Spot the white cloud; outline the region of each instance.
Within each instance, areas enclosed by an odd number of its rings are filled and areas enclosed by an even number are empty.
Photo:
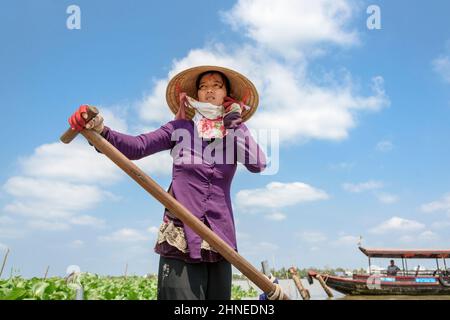
[[[236,196],[236,202],[239,207],[245,209],[254,209],[256,210],[262,208],[278,208],[290,206],[305,202],[324,200],[329,198],[326,192],[322,191],[304,183],[298,182],[291,183],[271,182],[265,188],[257,189],[248,189],[239,191]]]
[[[55,208],[52,204],[46,203],[42,201],[30,201],[24,200],[24,202],[18,200],[14,200],[14,201],[4,206],[4,211],[12,213],[22,216],[32,218],[52,220],[61,219],[66,219],[72,216],[75,213],[59,208]]]
[[[13,227],[9,226],[5,227],[1,225],[0,226],[0,237],[4,239],[6,238],[11,239],[17,239],[22,238],[27,235],[27,231],[23,228]]]
[[[101,236],[100,235],[99,240],[105,242],[133,242],[148,241],[149,239],[148,237],[139,231],[135,229],[128,228],[124,228],[119,230],[118,230],[107,236]]]
[[[446,82],[450,83],[450,57],[448,56],[441,56],[437,58],[436,58],[432,63],[434,71],[440,75]]]
[[[247,240],[251,238],[251,236],[247,233],[237,231],[236,234],[236,236],[239,243],[242,240]]]
[[[344,30],[345,26],[352,16],[353,11],[350,1],[342,0],[318,0],[314,1],[302,0],[281,0],[277,1],[263,0],[241,0],[228,12],[223,14],[223,20],[230,24],[237,31],[241,31],[258,43],[285,56],[295,56],[299,54],[299,49],[308,46],[324,43],[333,43],[341,45],[347,45],[354,44],[358,41],[356,32]]]
[[[425,241],[430,241],[435,240],[439,237],[438,236],[436,233],[429,230],[428,230],[421,232],[419,235],[419,239]]]
[[[368,181],[361,183],[357,184],[349,183],[345,183],[341,186],[347,191],[353,193],[360,193],[365,191],[379,189],[383,187],[383,183],[376,181]]]
[[[415,235],[409,235],[411,234],[404,235],[399,238],[399,241],[405,243],[413,243],[417,244],[419,241],[422,242],[430,242],[434,241],[438,239],[438,235],[430,230],[427,230]]]
[[[110,184],[118,181],[123,174],[117,166],[103,155],[95,151],[93,147],[89,145],[87,141],[79,141],[74,141],[69,144],[58,143],[45,144],[36,148],[31,156],[19,159],[23,174],[32,177],[47,179],[59,179],[63,181],[82,183],[101,184]]]
[[[93,208],[106,198],[115,199],[108,192],[102,191],[98,186],[71,183],[58,180],[29,177],[19,176],[9,178],[3,186],[3,190],[11,197],[10,202],[3,207],[4,211],[26,218],[18,222],[25,223],[21,226],[15,223],[15,232],[10,228],[8,233],[15,237],[21,233],[20,229],[26,229],[50,231],[65,231],[69,229],[74,225],[82,225],[87,226],[100,227],[104,225],[104,221],[100,219],[87,215],[79,215],[79,213]]]
[[[259,250],[264,252],[265,251],[274,251],[278,249],[279,247],[278,245],[268,242],[263,241],[263,242],[258,243],[257,246]]]
[[[266,215],[266,219],[276,221],[281,221],[286,219],[286,215],[280,212],[274,212],[276,213],[271,213]]]
[[[258,257],[258,260],[266,259],[274,254],[280,247],[276,244],[266,241],[259,241],[261,242],[253,241],[244,241],[239,241],[239,250],[242,255],[246,257]]]
[[[15,220],[8,216],[0,216],[0,225],[10,225],[15,223]]]
[[[371,229],[369,233],[378,234],[383,234],[391,232],[408,232],[417,231],[422,229],[426,226],[419,222],[412,220],[408,220],[395,216],[383,222],[379,225]]]
[[[439,211],[450,213],[450,194],[447,194],[440,200],[435,201],[425,204],[422,205],[421,208],[422,211],[428,213]]]
[[[171,175],[172,171],[173,160],[168,150],[163,152],[160,152],[149,156],[139,160],[134,161],[138,167],[149,175]]]
[[[152,234],[157,234],[159,231],[159,227],[153,226],[151,226],[146,230]]]
[[[84,225],[97,227],[101,227],[105,225],[105,221],[101,219],[96,218],[88,215],[82,215],[80,216],[75,216],[69,219],[70,223],[76,225]]]
[[[123,106],[118,106],[107,108],[98,107],[100,113],[104,119],[104,125],[109,127],[114,129],[112,130],[118,131],[122,133],[128,133],[128,126],[126,122],[127,114],[126,112],[127,108]]]
[[[40,230],[45,231],[65,231],[69,229],[70,229],[70,225],[68,223],[51,221],[41,220],[30,220],[32,221],[28,221],[27,225],[32,229]]]
[[[309,243],[316,243],[323,242],[327,240],[327,236],[321,232],[313,231],[306,231],[299,233],[299,237],[304,241],[308,242]]]
[[[85,241],[79,240],[76,240],[72,241],[69,245],[70,247],[75,248],[79,248],[83,247],[85,243],[83,242]]]
[[[381,152],[387,152],[392,150],[394,146],[392,142],[390,141],[381,141],[377,143],[376,150],[377,150]]]
[[[7,193],[16,199],[4,207],[5,211],[12,212],[32,217],[47,218],[66,218],[72,216],[74,212],[88,209],[97,204],[108,195],[96,186],[75,184],[58,181],[17,176],[8,179],[3,188]]]
[[[404,235],[399,238],[400,243],[401,242],[406,243],[412,243],[415,239],[416,238],[410,235]]]
[[[174,116],[169,109],[166,102],[165,98],[166,90],[168,79],[161,79],[156,82],[151,92],[142,98],[142,100],[138,102],[137,107],[139,114],[140,118],[145,121],[150,121],[160,123],[165,123],[169,121],[174,119]]]
[[[6,244],[0,243],[0,251],[5,251],[6,252],[8,248],[8,246]]]
[[[450,221],[436,221],[431,224],[431,227],[434,229],[440,229],[449,228],[450,226]]]
[[[342,235],[337,239],[331,242],[330,244],[333,246],[344,246],[351,245],[356,246],[360,240],[360,237],[349,235]]]
[[[388,204],[392,204],[397,202],[398,201],[398,197],[395,195],[384,193],[377,193],[376,195],[378,199],[381,203]]]
[[[341,162],[339,163],[330,165],[330,169],[339,170],[351,170],[355,165],[355,163],[351,162],[352,163],[346,162]]]
[[[356,122],[353,111],[358,110],[378,110],[387,104],[383,89],[377,89],[375,95],[370,97],[363,97],[353,94],[352,84],[342,84],[338,86],[319,87],[306,78],[299,78],[295,68],[277,63],[270,65],[261,65],[259,70],[263,70],[264,74],[258,76],[265,80],[265,87],[260,91],[265,108],[256,113],[251,121],[255,129],[266,129],[270,128],[279,129],[280,142],[292,142],[311,139],[342,140],[348,137],[350,129],[356,127]],[[382,86],[381,78],[376,78],[380,80],[373,80],[377,87]]]

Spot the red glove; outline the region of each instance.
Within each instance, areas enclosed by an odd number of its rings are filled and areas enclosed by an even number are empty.
[[[85,128],[86,124],[86,119],[88,115],[87,116],[88,105],[81,105],[76,112],[75,112],[70,116],[68,120],[70,125],[72,129],[77,131],[79,132],[83,130]]]

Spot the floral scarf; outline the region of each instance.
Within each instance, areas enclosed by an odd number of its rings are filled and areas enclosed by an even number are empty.
[[[200,102],[188,96],[185,96],[184,105],[195,110],[195,114],[192,120],[193,120],[196,126],[198,134],[202,138],[212,139],[213,138],[223,138],[227,133],[223,120],[225,116],[233,112],[237,112],[241,115],[241,106],[237,103],[233,103],[227,107],[214,105],[214,104],[204,102]]]

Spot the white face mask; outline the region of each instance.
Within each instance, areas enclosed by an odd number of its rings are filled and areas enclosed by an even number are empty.
[[[220,106],[215,105],[208,102],[200,102],[188,96],[186,97],[190,108],[196,109],[195,110],[196,114],[199,113],[204,117],[211,120],[216,119],[219,117],[223,116],[224,112],[224,107],[220,105]]]
[[[195,114],[192,120],[195,123],[199,137],[210,139],[213,138],[223,138],[227,133],[223,123],[224,107],[215,105],[208,102],[200,102],[188,96],[187,97],[187,107],[193,108],[195,110]]]

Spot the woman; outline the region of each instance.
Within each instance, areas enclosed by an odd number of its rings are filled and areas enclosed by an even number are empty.
[[[171,79],[166,90],[166,100],[176,118],[155,131],[137,136],[132,136],[117,132],[103,125],[103,119],[100,115],[86,123],[86,106],[81,106],[68,120],[74,130],[82,130],[84,127],[95,130],[131,160],[136,160],[163,150],[170,150],[173,158],[172,182],[169,191],[175,198],[233,248],[237,250],[235,227],[230,194],[231,183],[237,167],[237,162],[241,162],[251,172],[261,172],[266,166],[265,156],[243,122],[249,119],[256,110],[258,102],[258,95],[255,87],[246,77],[230,69],[214,66],[201,66],[185,70]],[[231,265],[217,251],[174,216],[166,208],[154,251],[160,255],[158,278],[158,299],[230,299],[232,278]]]

